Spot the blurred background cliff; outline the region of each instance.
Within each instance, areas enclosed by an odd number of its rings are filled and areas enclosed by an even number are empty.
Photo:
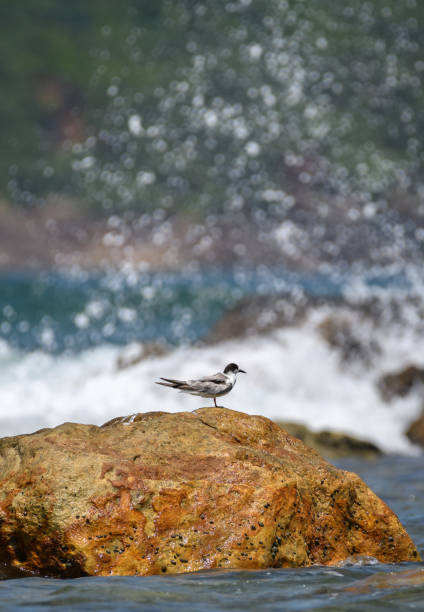
[[[411,452],[415,450],[405,433],[421,416],[424,359],[420,347],[423,333],[424,163],[424,7],[416,0],[336,3],[325,0],[239,0],[215,4],[174,0],[81,1],[27,0],[17,3],[0,2],[1,63],[0,236],[0,374],[2,407],[0,434],[13,433],[71,418],[99,422],[117,414],[165,407],[171,410],[197,407],[194,398],[177,401],[152,385],[155,375],[194,376],[233,360],[249,371],[250,377],[231,397],[230,406],[320,428],[340,429],[370,440],[386,450]]]

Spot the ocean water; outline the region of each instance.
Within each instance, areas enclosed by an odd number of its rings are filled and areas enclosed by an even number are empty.
[[[294,611],[335,610],[340,612],[388,610],[424,610],[424,563],[381,564],[372,559],[365,559],[354,564],[347,562],[339,567],[317,567],[298,569],[273,569],[258,571],[212,571],[172,576],[82,578],[70,580],[56,580],[36,577],[0,580],[0,610],[11,611],[24,609],[30,612],[40,612],[46,610],[145,610],[151,612],[196,610],[196,612],[218,612],[228,610],[265,611]],[[337,463],[339,467],[356,471],[389,505],[398,515],[417,545],[420,553],[424,554],[424,482],[422,476],[422,458],[413,457],[387,456],[375,461],[351,460]]]
[[[289,272],[284,269],[262,266],[252,269],[238,267],[202,269],[190,266],[178,273],[165,273],[142,271],[125,264],[121,270],[96,272],[77,269],[73,271],[0,271],[0,337],[10,346],[26,351],[40,350],[50,353],[77,352],[104,344],[125,345],[134,340],[149,341],[160,340],[175,346],[192,343],[203,338],[224,312],[243,298],[258,295],[306,296],[320,298],[341,298],[351,290],[360,295],[390,295],[395,292],[403,295],[418,285],[415,271],[377,270],[358,275],[334,272],[306,274]]]

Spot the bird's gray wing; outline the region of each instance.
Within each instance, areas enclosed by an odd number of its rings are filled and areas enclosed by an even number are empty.
[[[218,372],[218,373],[198,379],[201,382],[209,382],[217,384],[227,383],[228,379],[226,375],[220,372]],[[187,381],[191,383],[195,381]]]
[[[201,378],[196,380],[189,380],[184,387],[180,387],[181,390],[185,390],[194,394],[198,393],[210,395],[218,395],[226,391],[231,388],[227,377],[223,373],[219,373]]]

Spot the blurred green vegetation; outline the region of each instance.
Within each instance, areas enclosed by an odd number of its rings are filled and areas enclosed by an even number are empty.
[[[4,198],[20,206],[40,205],[49,193],[71,194],[95,211],[135,208],[208,210],[212,207],[262,206],[288,208],[286,196],[295,182],[329,192],[366,194],[369,199],[385,197],[394,188],[424,196],[423,169],[424,5],[416,0],[335,3],[329,0],[239,0],[213,5],[185,0],[124,0],[120,2],[88,1],[27,0],[17,3],[0,0],[1,76],[0,120],[3,146],[0,152],[0,175]]]

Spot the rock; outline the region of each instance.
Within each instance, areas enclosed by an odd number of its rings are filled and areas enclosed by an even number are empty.
[[[326,317],[319,323],[318,330],[321,336],[331,347],[339,352],[342,361],[347,362],[359,360],[365,365],[369,365],[373,362],[373,357],[379,354],[381,350],[376,341],[369,338],[368,333],[366,339],[364,333],[362,333],[362,338],[359,332],[361,327],[359,318],[354,319],[346,314],[335,313]]]
[[[101,427],[68,423],[55,428],[0,440],[0,563],[46,576],[121,575],[176,573],[214,568],[256,568],[309,566],[314,564],[333,565],[351,557],[369,555],[383,562],[420,560],[416,548],[394,513],[354,474],[337,469],[304,444],[264,417],[252,416],[221,408],[204,408],[194,412],[173,414],[154,412],[113,419]]]
[[[290,434],[301,440],[321,454],[329,458],[338,458],[351,456],[355,456],[367,459],[373,459],[382,455],[382,451],[375,445],[368,441],[359,439],[344,433],[324,430],[319,432],[313,432],[305,425],[293,422],[277,422],[277,424]]]
[[[267,295],[257,295],[242,299],[224,313],[211,330],[205,340],[208,345],[237,338],[243,338],[248,335],[268,333],[275,329],[298,324],[304,320],[308,311],[309,303],[303,295],[294,300],[290,295],[271,296]]]
[[[343,589],[342,591],[357,594],[372,594],[373,599],[380,594],[377,592],[383,589],[390,591],[394,591],[398,592],[402,589],[404,591],[411,587],[415,589],[418,587],[422,589],[424,585],[424,568],[416,568],[393,572],[380,572],[356,581],[350,586]]]
[[[34,575],[33,572],[22,569],[18,567],[14,567],[8,564],[0,563],[0,581],[8,579],[12,579],[30,577]]]
[[[338,351],[343,361],[361,360],[367,365],[382,352],[376,337],[382,320],[381,304],[372,299],[356,304],[351,304],[338,297],[309,295],[301,292],[286,293],[270,295],[256,295],[243,298],[224,313],[213,327],[204,341],[208,344],[221,342],[254,334],[265,334],[281,328],[301,325],[310,320],[312,315],[321,314],[313,319],[317,326],[317,331],[325,342]],[[389,304],[387,308],[390,314],[394,308]],[[396,321],[399,315],[393,312],[393,316]]]
[[[387,401],[389,401],[396,397],[405,397],[414,387],[424,384],[424,368],[418,367],[414,365],[409,365],[401,370],[383,375],[379,380],[377,384],[379,390],[383,398]]]
[[[420,417],[411,424],[408,429],[406,433],[408,437],[413,443],[418,444],[424,447],[424,410],[423,410]]]
[[[124,347],[117,358],[116,367],[119,370],[125,369],[133,366],[150,357],[159,357],[163,356],[169,352],[169,350],[162,342],[147,342],[143,343],[139,342],[133,342]]]

